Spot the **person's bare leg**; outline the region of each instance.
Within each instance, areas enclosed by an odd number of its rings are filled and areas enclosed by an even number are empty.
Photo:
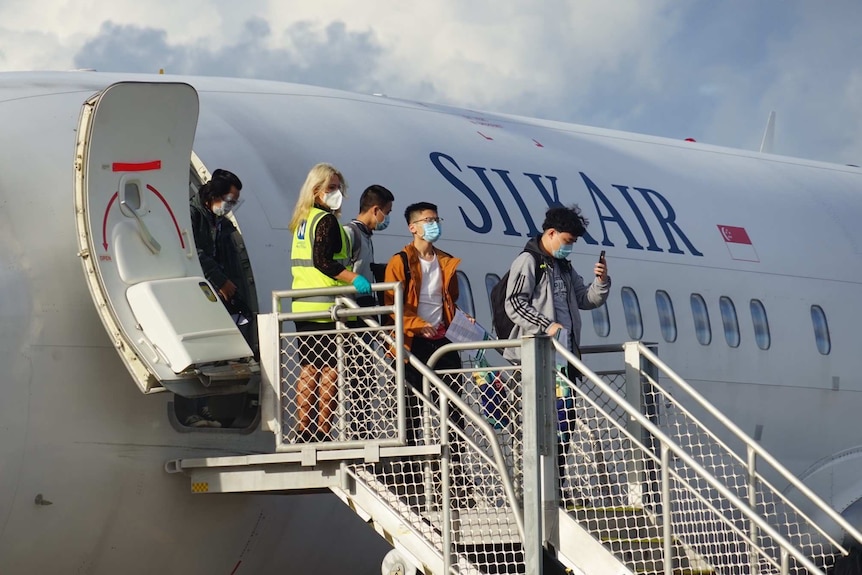
[[[337,389],[336,383],[338,374],[336,368],[325,367],[321,369],[319,405],[318,420],[318,429],[328,436],[330,432],[332,415],[334,411]]]
[[[311,410],[317,386],[318,369],[313,365],[304,365],[301,369],[299,377],[296,384],[297,402],[297,410],[298,432],[301,434],[309,428],[311,421]]]

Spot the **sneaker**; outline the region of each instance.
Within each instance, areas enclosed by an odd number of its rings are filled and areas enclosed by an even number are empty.
[[[211,413],[209,407],[203,407],[201,410],[201,416],[204,421],[206,426],[213,428],[220,428],[222,427],[221,423],[214,418]]]
[[[209,422],[199,415],[195,414],[195,415],[188,416],[184,422],[184,426],[198,428],[205,427],[209,427]]]

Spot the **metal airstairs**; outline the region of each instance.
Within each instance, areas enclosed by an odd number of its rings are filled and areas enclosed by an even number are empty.
[[[383,566],[384,573],[465,574],[532,573],[637,574],[757,574],[828,573],[836,558],[848,552],[832,534],[841,532],[861,543],[861,535],[661,361],[652,348],[639,342],[581,350],[602,370],[592,370],[548,337],[452,344],[446,348],[490,354],[507,346],[522,346],[522,365],[434,371],[437,355],[425,365],[402,351],[400,284],[375,284],[374,290],[395,289],[395,306],[357,309],[350,288],[315,290],[315,295],[337,295],[336,304],[325,317],[343,321],[360,316],[367,325],[311,334],[287,330],[289,320],[313,318],[314,313],[260,315],[263,426],[275,434],[275,453],[168,461],[165,469],[189,477],[193,493],[330,490],[394,545]],[[304,364],[325,365],[332,349],[338,350],[331,367],[338,376],[335,394],[328,402],[325,387],[309,388]],[[406,360],[424,376],[421,392],[403,384]],[[584,374],[576,384],[558,374],[556,364],[569,362]],[[801,509],[815,509],[833,523],[817,526]],[[272,310],[282,310],[281,302],[301,292],[274,292]],[[308,424],[332,407],[331,427]],[[395,325],[379,326],[375,318],[393,312]],[[794,502],[782,494],[785,487],[794,487]]]

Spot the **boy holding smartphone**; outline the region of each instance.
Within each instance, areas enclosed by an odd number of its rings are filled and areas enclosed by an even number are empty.
[[[577,239],[585,233],[588,220],[582,216],[577,204],[570,207],[555,206],[546,211],[542,235],[528,241],[523,251],[511,264],[506,292],[505,311],[514,324],[510,338],[514,339],[543,332],[555,337],[563,328],[568,336],[567,347],[579,358],[581,321],[579,311],[597,308],[606,302],[611,283],[603,257],[593,268],[595,279],[587,286],[568,259]],[[507,348],[503,356],[515,362],[520,362],[520,348]]]

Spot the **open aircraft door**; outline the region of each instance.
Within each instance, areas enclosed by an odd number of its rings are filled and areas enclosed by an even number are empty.
[[[94,302],[113,343],[141,390],[146,393],[166,388],[186,396],[206,395],[246,384],[255,370],[252,352],[211,285],[203,277],[192,235],[188,201],[190,160],[199,110],[198,95],[190,84],[121,82],[110,86],[86,102],[81,113],[76,153],[76,205],[78,240],[83,267]]]

